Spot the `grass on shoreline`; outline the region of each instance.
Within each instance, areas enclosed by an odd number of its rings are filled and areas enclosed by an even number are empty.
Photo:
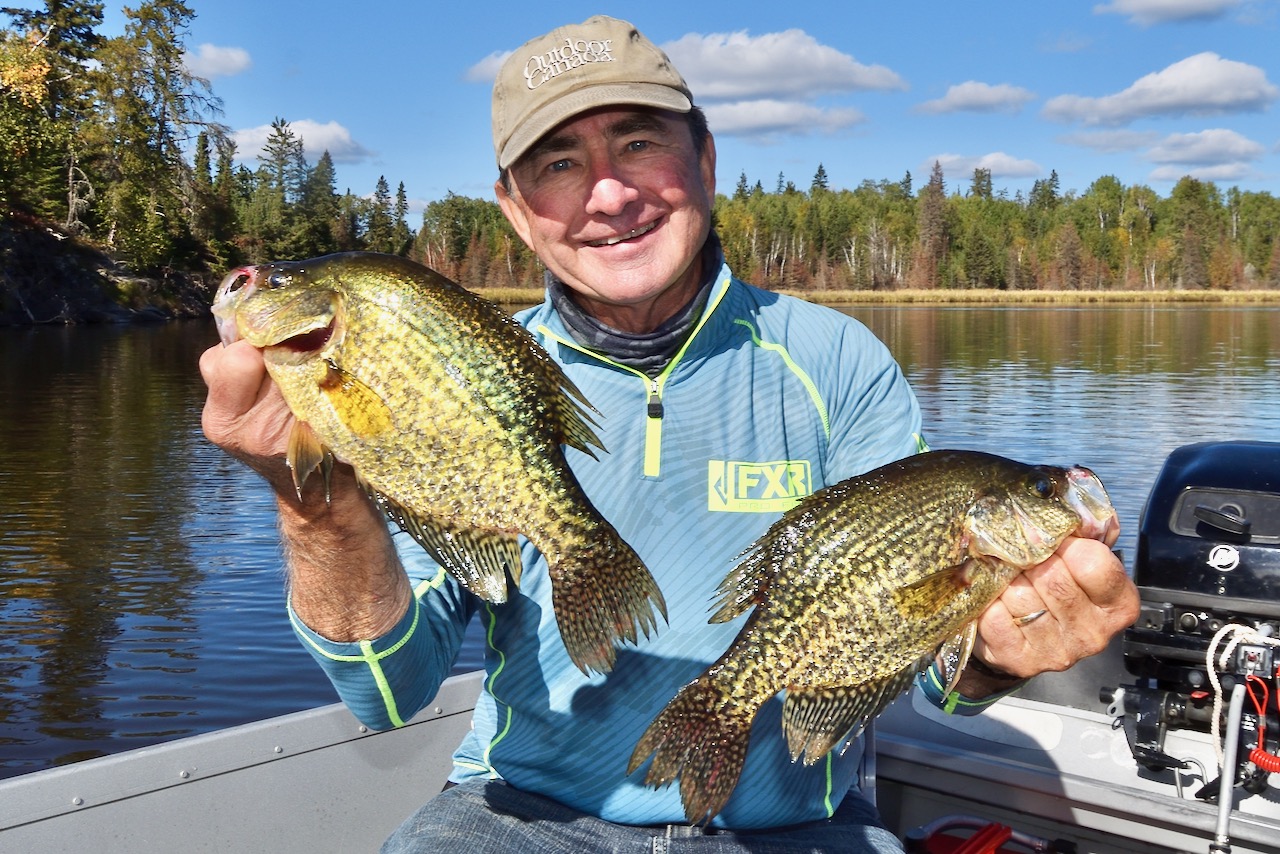
[[[1068,305],[1111,303],[1190,303],[1235,305],[1240,304],[1280,304],[1280,290],[1221,290],[1099,291],[959,289],[937,290],[894,290],[876,291],[850,290],[778,291],[806,300],[831,305],[872,304],[1035,304]],[[533,304],[543,301],[543,290],[533,288],[486,288],[478,292],[491,301],[503,304]]]

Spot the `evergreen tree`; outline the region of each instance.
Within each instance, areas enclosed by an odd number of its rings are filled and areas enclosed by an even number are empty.
[[[912,266],[913,287],[933,289],[942,285],[943,269],[948,249],[949,236],[947,223],[945,187],[943,173],[940,163],[935,161],[928,184],[921,192],[917,206],[917,243]]]
[[[125,8],[127,22],[122,37],[108,40],[99,53],[101,65],[97,74],[109,190],[104,215],[108,225],[107,241],[143,270],[194,260],[195,251],[190,236],[191,171],[182,151],[202,128],[219,135],[226,131],[206,118],[220,111],[221,105],[205,81],[190,75],[183,63],[185,34],[194,13],[182,0],[148,0],[135,9]]]
[[[396,194],[393,213],[392,236],[391,246],[395,254],[402,255],[407,253],[412,243],[413,235],[407,224],[408,206],[407,194],[403,182],[399,182]]]
[[[10,17],[17,31],[0,32],[0,149],[7,153],[0,161],[0,202],[20,200],[42,215],[62,220],[69,231],[81,231],[85,224],[81,220],[94,196],[93,184],[82,165],[83,138],[80,130],[92,107],[92,92],[87,71],[103,39],[96,31],[103,18],[103,4],[81,0],[47,0],[43,11],[0,6],[0,13]]]
[[[394,239],[393,218],[391,195],[385,176],[379,176],[370,204],[364,239],[369,250],[375,252],[394,253],[393,243]]]
[[[992,177],[990,169],[982,168],[975,168],[973,173],[970,191],[970,195],[980,199],[993,199]]]
[[[810,191],[810,195],[823,191],[829,190],[829,183],[826,171],[822,163],[819,163],[811,184]]]
[[[306,169],[298,201],[294,206],[291,245],[291,256],[303,258],[319,256],[338,251],[340,247],[337,235],[339,202],[336,192],[336,174],[331,155],[326,149],[322,154],[315,167]]]

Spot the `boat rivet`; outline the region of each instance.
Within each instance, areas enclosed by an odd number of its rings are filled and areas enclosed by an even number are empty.
[[[180,778],[185,779],[190,778],[190,773],[186,770],[182,770],[179,774]]]
[[[80,797],[74,797],[72,800],[73,805],[79,806],[84,804],[84,799]]]
[[[438,706],[436,706],[433,710],[435,714],[440,715],[438,714],[442,714],[442,708]]]
[[[361,725],[358,727],[358,731],[362,733],[366,733],[369,731],[366,725]]]
[[[283,749],[281,746],[277,746],[274,748],[274,752],[278,754],[283,753]]]

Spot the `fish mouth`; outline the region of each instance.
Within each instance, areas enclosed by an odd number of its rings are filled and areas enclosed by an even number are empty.
[[[597,240],[585,241],[586,245],[597,248],[611,246],[639,237],[652,231],[657,227],[658,221],[655,220],[645,225],[639,226],[623,234]]]
[[[335,329],[336,319],[331,319],[327,325],[284,339],[270,346],[274,348],[287,350],[299,354],[305,354],[319,351],[332,339]]]
[[[255,346],[275,352],[277,360],[294,364],[321,350],[333,340],[338,330],[338,318],[331,303],[332,294],[318,298],[325,304],[319,305],[314,291],[285,289],[289,281],[288,271],[281,272],[280,264],[238,267],[224,277],[216,293],[212,310],[220,338],[224,346],[246,337]],[[263,300],[268,292],[279,292],[282,298]]]
[[[1066,491],[1065,502],[1081,519],[1078,535],[1082,537],[1104,540],[1116,512],[1100,479],[1089,469],[1082,466],[1075,466],[1067,471],[1068,487]]]
[[[212,310],[220,340],[224,346],[230,345],[241,337],[235,317],[237,307],[256,287],[254,280],[256,267],[246,266],[231,271],[222,280],[216,292]]]

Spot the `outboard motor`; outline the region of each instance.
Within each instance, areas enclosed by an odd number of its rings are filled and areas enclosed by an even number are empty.
[[[1122,717],[1132,755],[1139,764],[1154,771],[1187,766],[1164,751],[1165,735],[1169,729],[1190,728],[1217,734],[1223,744],[1232,741],[1227,755],[1236,759],[1235,780],[1254,793],[1265,790],[1269,773],[1280,769],[1280,682],[1276,681],[1280,658],[1280,442],[1232,441],[1185,445],[1170,454],[1154,484],[1142,514],[1133,574],[1143,600],[1139,618],[1122,636],[1124,668],[1136,681],[1102,695]],[[1233,722],[1228,720],[1226,699],[1238,684],[1246,688]],[[1200,795],[1212,801],[1219,794],[1207,785]]]

